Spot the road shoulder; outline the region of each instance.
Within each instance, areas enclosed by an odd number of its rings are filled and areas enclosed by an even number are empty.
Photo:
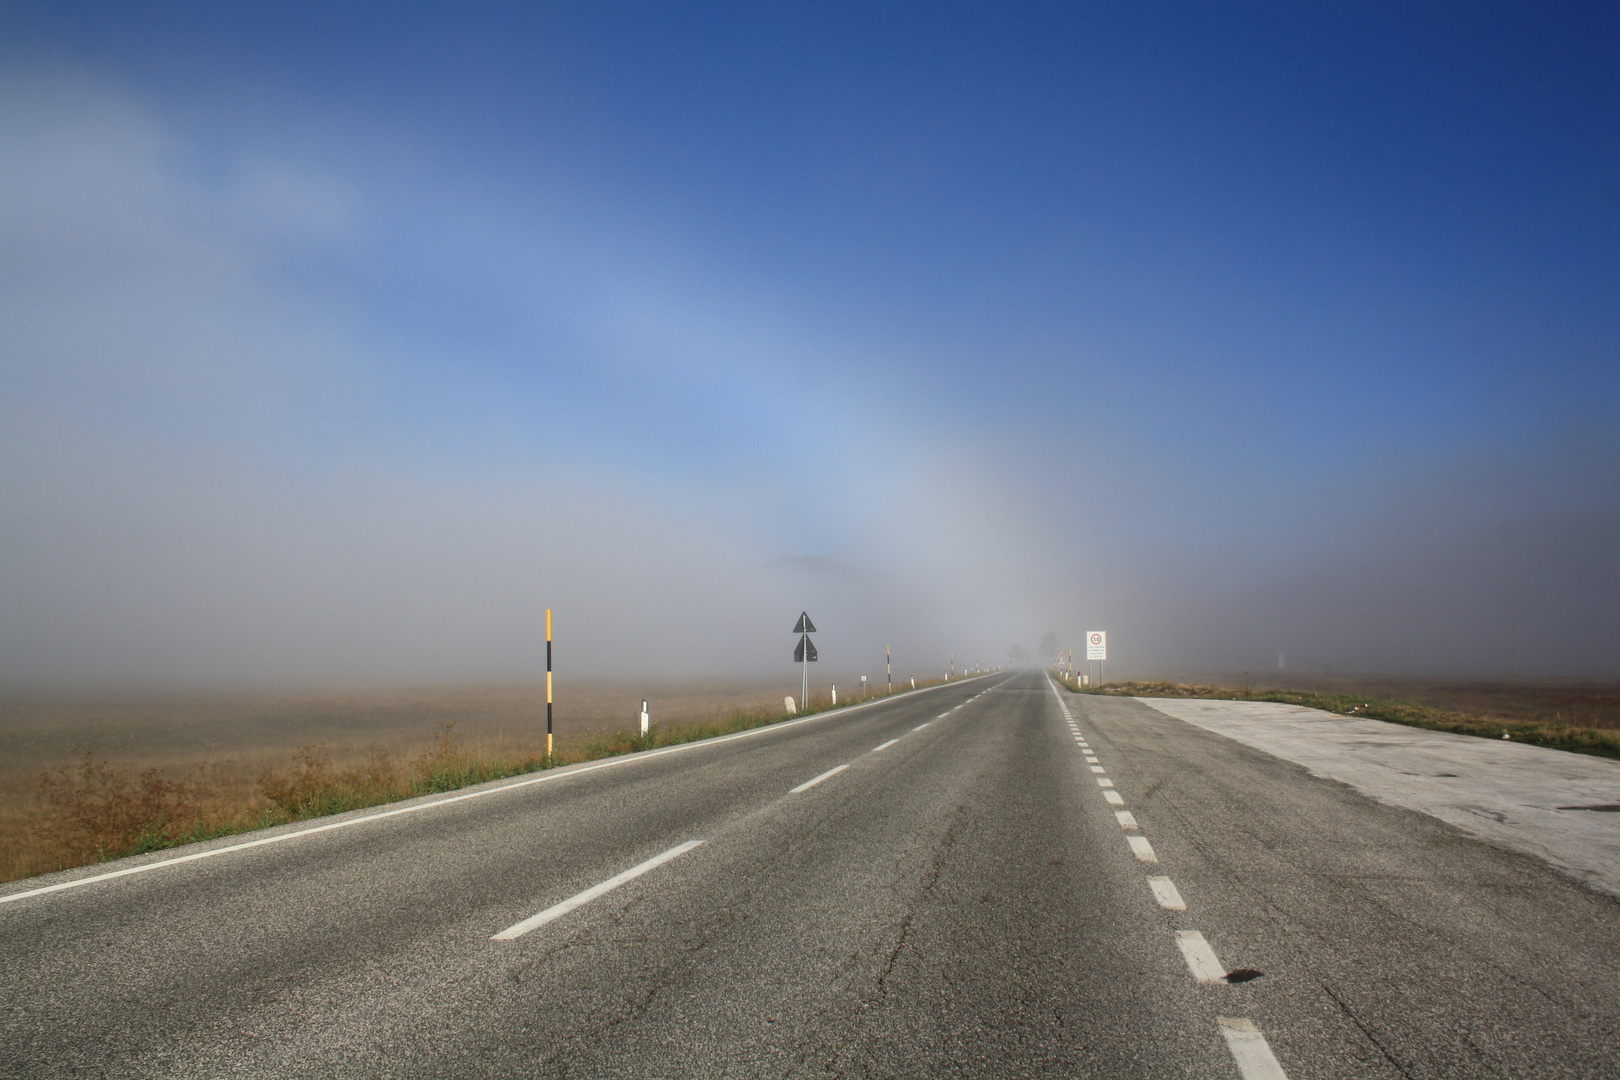
[[[1431,815],[1477,838],[1538,858],[1594,888],[1620,897],[1620,813],[1577,808],[1620,805],[1620,762],[1506,741],[1501,742],[1334,714],[1284,703],[1185,699],[1135,698],[1141,705],[1306,768],[1318,777],[1342,782],[1377,801]]]

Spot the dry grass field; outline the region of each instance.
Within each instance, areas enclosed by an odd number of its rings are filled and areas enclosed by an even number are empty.
[[[545,684],[356,689],[339,691],[168,693],[74,695],[14,692],[0,695],[0,880],[10,880],[110,856],[384,801],[533,769],[770,722],[783,715],[782,696],[799,694],[798,680],[790,678],[655,684],[560,681],[555,686],[556,759],[545,760]],[[648,700],[657,732],[648,744],[636,739],[641,700]],[[830,705],[825,688],[812,692],[812,708]]]

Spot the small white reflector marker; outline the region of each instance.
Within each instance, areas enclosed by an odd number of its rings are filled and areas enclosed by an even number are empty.
[[[1133,853],[1140,861],[1154,863],[1158,862],[1157,857],[1147,838],[1139,835],[1131,835],[1126,838]]]
[[[699,846],[704,841],[689,841],[664,852],[562,902],[512,926],[493,936],[491,940],[512,940],[560,917],[629,881]]]
[[[1185,911],[1186,905],[1174,883],[1168,877],[1162,876],[1148,877],[1148,883],[1157,902],[1166,910]]]
[[[1177,943],[1194,978],[1201,984],[1225,983],[1226,971],[1201,933],[1197,931],[1176,931]]]
[[[1251,1020],[1244,1018],[1216,1017],[1222,1034],[1244,1080],[1287,1080],[1286,1074],[1271,1051],[1263,1035]]]

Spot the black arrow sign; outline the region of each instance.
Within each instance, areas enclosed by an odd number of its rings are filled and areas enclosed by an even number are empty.
[[[817,651],[812,641],[807,635],[802,635],[793,655],[794,662],[817,662]]]

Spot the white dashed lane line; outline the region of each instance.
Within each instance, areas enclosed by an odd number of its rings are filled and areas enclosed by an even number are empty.
[[[1216,1017],[1222,1036],[1244,1080],[1288,1080],[1286,1075],[1256,1025],[1247,1018]],[[1200,984],[1227,984],[1227,973],[1200,931],[1181,930],[1176,932],[1177,944],[1191,973]],[[1126,837],[1131,850],[1139,861],[1156,864],[1159,860],[1148,839],[1140,833],[1140,825],[1129,810],[1115,810],[1116,820],[1123,829],[1136,831]],[[1183,912],[1188,908],[1173,881],[1168,876],[1150,876],[1147,880],[1153,896],[1163,910]],[[1056,686],[1051,685],[1067,723],[1093,774],[1103,774],[1105,770],[1076,725]],[[1124,805],[1123,797],[1114,789],[1114,781],[1103,775],[1097,775],[1096,779],[1106,803],[1116,808]]]
[[[603,882],[510,927],[492,936],[491,940],[513,940],[574,910],[627,882],[701,845],[704,841],[688,841],[664,852]]]
[[[790,790],[790,794],[800,793],[814,786],[848,768],[850,764],[846,763],[833,768]]]
[[[1194,978],[1201,984],[1225,984],[1227,972],[1200,931],[1193,930],[1177,930],[1176,942]]]
[[[1153,876],[1148,878],[1148,883],[1155,898],[1161,907],[1167,910],[1180,911],[1186,911],[1186,905],[1178,890],[1169,877],[1163,876]]]
[[[881,751],[893,745],[899,741],[897,737],[896,739],[892,739],[874,748],[871,752],[876,752]]]
[[[1217,1021],[1228,1048],[1236,1063],[1243,1080],[1287,1080],[1286,1074],[1271,1051],[1263,1035],[1251,1020],[1243,1018],[1217,1017]]]

